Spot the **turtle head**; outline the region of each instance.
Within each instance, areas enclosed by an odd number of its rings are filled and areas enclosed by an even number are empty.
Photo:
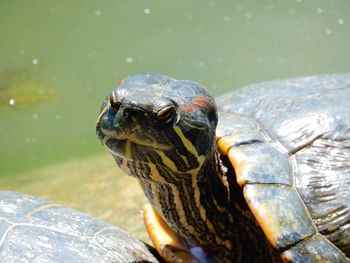
[[[143,73],[129,77],[122,81],[121,85],[112,91],[103,102],[100,114],[97,121],[96,131],[98,137],[119,164],[124,161],[146,164],[152,164],[167,168],[169,172],[184,173],[200,168],[209,152],[211,152],[213,147],[217,120],[217,114],[214,100],[207,90],[198,84],[190,81],[180,81],[155,73]]]

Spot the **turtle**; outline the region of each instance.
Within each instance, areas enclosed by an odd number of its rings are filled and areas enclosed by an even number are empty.
[[[157,256],[156,252],[152,247],[137,239],[132,237],[122,230],[116,227],[78,211],[43,199],[21,193],[8,191],[0,191],[0,262],[13,263],[26,262],[66,263],[70,262],[79,263],[117,263],[121,262],[130,263],[159,263],[161,259]]]
[[[149,202],[144,209],[144,219],[147,230],[156,248],[167,262],[350,262],[350,74],[329,74],[269,81],[250,85],[226,93],[215,99],[202,85],[192,81],[175,79],[158,73],[147,72],[133,75],[122,80],[120,85],[111,91],[103,101],[96,127],[97,136],[120,168],[131,176],[137,178]]]

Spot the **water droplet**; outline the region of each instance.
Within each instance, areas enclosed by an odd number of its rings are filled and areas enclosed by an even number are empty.
[[[97,16],[101,16],[102,13],[101,10],[95,10],[95,15]]]
[[[56,114],[55,118],[57,119],[55,120],[60,120],[61,118],[62,117],[58,114]]]
[[[343,25],[344,24],[344,20],[341,18],[338,19],[338,24]]]
[[[321,14],[323,11],[321,8],[318,8],[316,9],[317,13]]]
[[[150,14],[150,9],[148,8],[146,8],[145,7],[144,12],[146,15]]]
[[[257,61],[258,64],[263,64],[264,63],[264,59],[262,58],[258,58]]]
[[[250,12],[246,13],[246,17],[249,18],[253,17],[252,16],[252,14],[253,13]]]
[[[32,65],[33,63],[35,65],[39,63],[38,59],[34,58],[32,61]]]
[[[128,63],[132,63],[133,62],[133,58],[131,57],[126,57],[126,62]]]
[[[186,14],[186,19],[190,20],[194,17],[193,16],[192,14]]]
[[[267,3],[264,7],[266,11],[268,11],[274,8],[274,4],[272,3],[268,4]]]
[[[329,35],[332,33],[332,30],[329,28],[328,27],[325,31],[326,34]]]
[[[228,22],[232,19],[228,16],[225,16],[224,19],[224,21]]]
[[[20,49],[20,54],[24,55],[23,54],[25,53],[24,49]]]
[[[35,113],[32,115],[33,119],[38,119],[39,117],[39,115]]]
[[[9,101],[9,105],[12,106],[15,104],[15,101],[12,97]]]
[[[300,3],[301,2],[303,1],[301,0],[295,0]]]

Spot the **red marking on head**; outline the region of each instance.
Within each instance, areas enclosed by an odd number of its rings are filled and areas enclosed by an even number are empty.
[[[192,104],[184,106],[181,110],[183,112],[191,112],[195,110],[195,106]]]
[[[182,111],[185,112],[191,112],[199,108],[200,108],[205,111],[208,111],[212,106],[211,107],[211,102],[207,96],[203,96],[201,94],[200,96],[196,96],[193,101],[192,104],[187,105],[182,108]]]
[[[195,104],[198,108],[199,107],[205,110],[206,111],[210,109],[212,107],[211,102],[207,96],[196,96],[193,102],[194,106]]]

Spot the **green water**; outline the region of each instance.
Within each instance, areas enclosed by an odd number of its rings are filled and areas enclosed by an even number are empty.
[[[94,125],[99,106],[106,93],[127,75],[145,71],[156,71],[182,79],[199,81],[218,95],[231,88],[258,81],[302,75],[350,71],[350,4],[349,0],[337,1],[199,1],[135,1],[99,1],[67,1],[34,1],[0,1],[0,68],[17,68],[43,66],[36,80],[54,85],[58,88],[58,100],[24,110],[17,110],[15,104],[10,110],[0,113],[0,175],[6,176],[67,160],[95,155],[104,151],[95,138]]]
[[[0,188],[24,191],[57,200],[97,215],[93,210],[85,209],[88,202],[102,195],[100,188],[82,188],[81,192],[89,196],[80,205],[74,206],[79,183],[71,184],[70,196],[66,193],[64,184],[48,186],[55,178],[69,174],[71,169],[76,169],[74,182],[88,182],[95,163],[105,151],[95,137],[94,127],[100,104],[108,91],[117,85],[121,79],[136,72],[155,71],[181,79],[189,79],[202,83],[216,95],[222,94],[227,90],[251,83],[265,80],[323,73],[350,72],[350,0],[326,0],[224,1],[185,0],[175,1],[153,0],[146,1],[132,0],[57,0],[45,1],[1,0],[0,8],[0,104],[0,143]],[[45,91],[53,89],[55,98],[48,98]],[[64,164],[75,160],[80,162],[80,166]],[[113,195],[111,188],[105,196]],[[121,197],[121,202],[125,202],[125,197]]]

